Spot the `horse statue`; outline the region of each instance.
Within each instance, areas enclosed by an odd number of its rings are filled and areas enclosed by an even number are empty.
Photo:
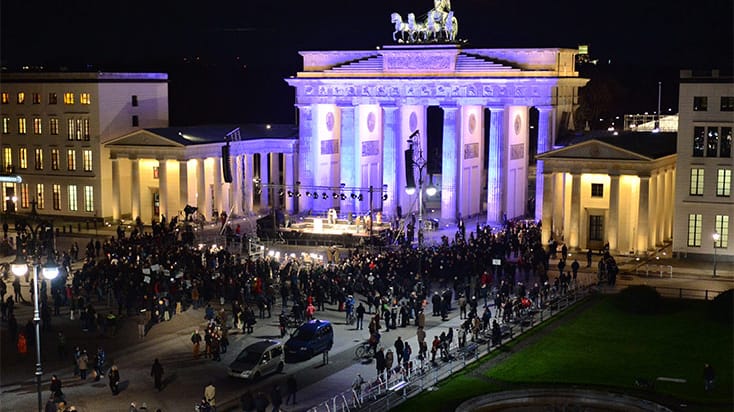
[[[412,43],[419,41],[424,36],[426,31],[425,24],[420,24],[416,22],[415,13],[408,13],[408,29],[410,41]]]
[[[454,12],[450,11],[447,15],[444,27],[444,30],[446,41],[450,42],[454,42],[456,39],[458,31],[458,21],[456,17],[454,17]]]
[[[391,21],[395,26],[395,30],[393,33],[393,40],[398,42],[397,35],[399,32],[401,36],[400,42],[405,42],[405,35],[407,32],[410,36],[410,29],[408,23],[403,22],[402,18],[399,13],[393,12],[391,15]]]
[[[437,42],[439,38],[443,31],[443,29],[440,16],[435,10],[431,10],[428,14],[425,25],[424,38],[425,42],[432,41]]]

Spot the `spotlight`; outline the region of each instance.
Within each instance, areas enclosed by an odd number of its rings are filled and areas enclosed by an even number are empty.
[[[303,195],[299,192],[296,192],[296,197],[300,197],[299,198]]]
[[[288,195],[288,197],[293,197],[294,193],[293,192],[289,190],[287,193]]]
[[[384,201],[386,201],[388,199],[388,195],[387,194],[383,194],[382,199]]]
[[[356,199],[357,197],[358,196],[354,193],[351,193],[351,197],[352,199]]]
[[[307,197],[311,197],[311,193],[312,192],[308,191],[305,193]]]
[[[363,200],[363,195],[360,193],[358,196],[358,200],[361,201]]]
[[[333,192],[332,195],[333,199],[336,200],[339,198],[339,194],[335,192]]]
[[[327,200],[329,197],[327,193],[325,192],[322,193],[322,198],[323,200]]]
[[[346,200],[347,198],[346,194],[342,193],[340,196],[341,200]]]
[[[281,188],[281,190],[279,190],[279,197],[283,197],[284,196],[284,192]]]
[[[317,192],[313,192],[312,194],[314,199],[319,199],[319,194]]]

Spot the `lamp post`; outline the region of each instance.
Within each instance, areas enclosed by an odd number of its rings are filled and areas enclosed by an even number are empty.
[[[720,235],[716,230],[713,234],[713,249],[714,253],[713,268],[713,277],[716,277],[717,261],[717,249],[718,243],[720,239]]]
[[[35,374],[36,378],[38,403],[38,411],[42,412],[42,394],[41,385],[42,377],[40,331],[40,320],[39,301],[40,297],[39,276],[39,271],[42,271],[44,279],[54,279],[58,274],[58,267],[55,265],[52,253],[52,241],[46,244],[48,252],[46,262],[43,266],[39,256],[35,256],[32,263],[33,269],[33,293],[34,309],[33,322],[35,326],[36,366]],[[11,266],[11,270],[15,276],[20,277],[24,276],[29,269],[27,262],[18,252],[15,261]],[[35,247],[38,241],[36,232],[31,227],[31,232],[33,237],[34,255],[36,254]],[[52,228],[43,225],[46,231],[43,235],[53,235]],[[21,245],[16,245],[18,251]]]
[[[406,156],[406,158],[411,158],[411,165],[406,164],[406,167],[414,167],[418,169],[418,200],[419,204],[418,237],[418,247],[422,246],[423,216],[423,193],[424,189],[423,170],[427,166],[427,162],[423,155],[423,151],[418,140],[413,140],[413,136],[419,136],[419,132],[417,129],[408,140],[409,146],[408,152],[413,155]],[[413,182],[408,182],[408,186],[406,188],[406,194],[411,195],[415,194],[416,187],[409,184]],[[429,185],[425,192],[429,196],[435,195],[436,189],[433,185]]]

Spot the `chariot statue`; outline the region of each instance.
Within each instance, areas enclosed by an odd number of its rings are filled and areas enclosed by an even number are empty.
[[[404,21],[399,13],[395,12],[391,14],[391,21],[394,25],[393,40],[399,43],[452,43],[457,41],[458,27],[458,22],[451,8],[450,0],[434,0],[434,7],[419,19],[416,19],[415,13],[409,13],[406,21]]]

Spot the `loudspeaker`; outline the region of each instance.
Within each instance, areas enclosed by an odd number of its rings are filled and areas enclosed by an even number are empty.
[[[406,187],[415,188],[416,186],[414,176],[413,150],[414,149],[408,149],[404,151],[405,157],[405,169],[406,183]]]
[[[228,183],[232,183],[232,176],[230,160],[230,149],[229,144],[222,147],[222,154],[221,159],[222,165],[222,171],[224,182]]]

